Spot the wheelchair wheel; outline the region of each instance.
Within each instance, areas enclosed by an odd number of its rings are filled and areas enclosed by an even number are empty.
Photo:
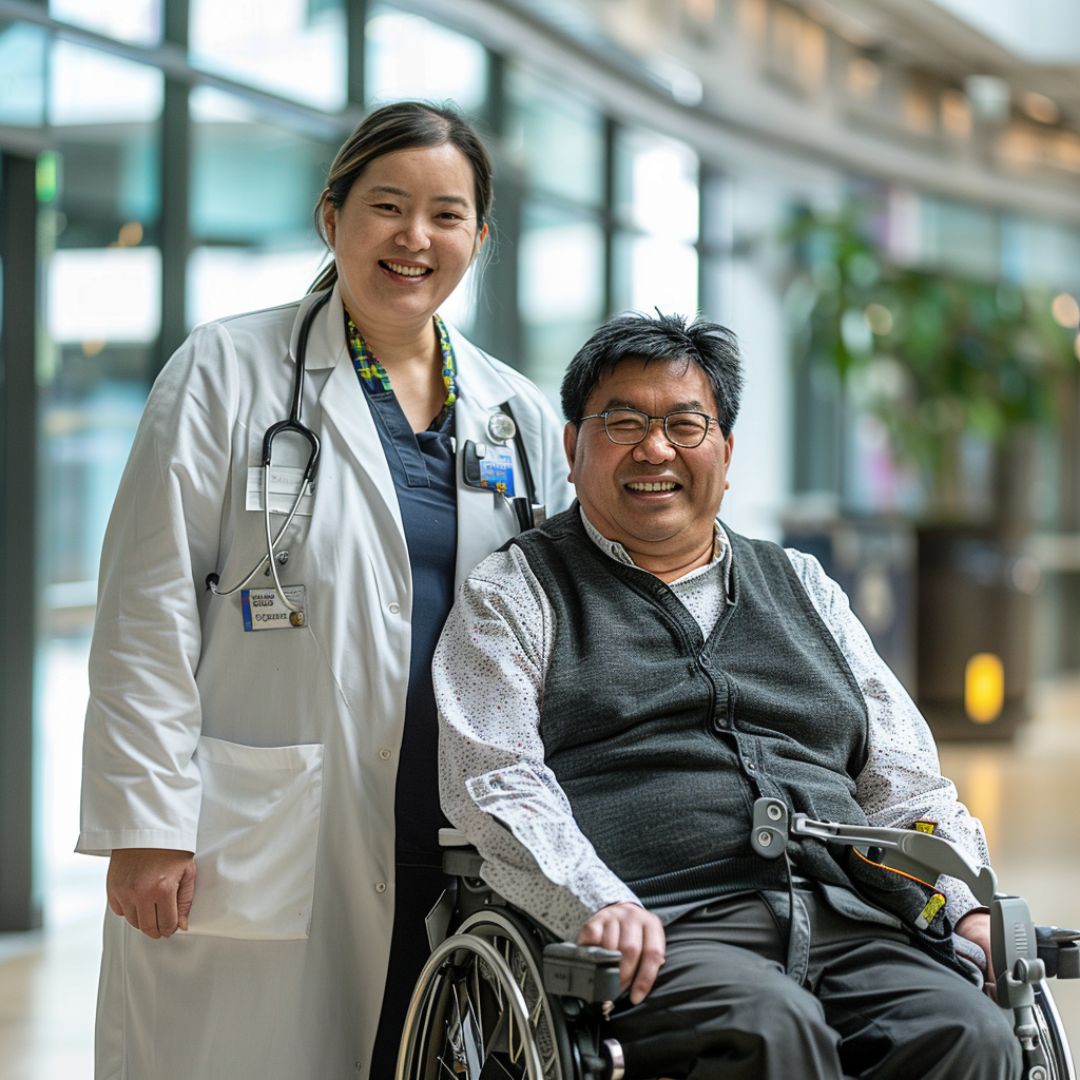
[[[421,973],[404,1023],[396,1080],[573,1080],[568,1063],[572,1061],[570,1045],[560,1008],[553,1006],[543,988],[539,962],[540,944],[534,933],[508,913],[486,910],[471,915],[433,953]]]
[[[1040,1043],[1045,1049],[1049,1065],[1047,1080],[1076,1080],[1076,1074],[1067,1037],[1055,1003],[1045,983],[1038,983],[1035,988],[1036,1009],[1035,1017]]]

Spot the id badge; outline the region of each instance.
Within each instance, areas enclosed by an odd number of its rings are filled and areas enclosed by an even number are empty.
[[[243,589],[240,594],[245,632],[301,628],[306,625],[306,586],[300,585],[283,586],[285,597],[299,610],[291,611],[283,605],[274,587]]]
[[[299,466],[271,465],[268,481],[271,514],[286,514],[290,513],[303,484],[304,492],[297,505],[297,516],[312,516],[315,490],[312,484],[304,480],[304,468]],[[248,468],[245,508],[250,511],[260,511],[264,509],[263,487],[265,470],[259,465]]]
[[[480,459],[480,487],[496,491],[508,497],[515,497],[515,485],[513,465],[513,455],[508,447],[489,446],[487,455]]]

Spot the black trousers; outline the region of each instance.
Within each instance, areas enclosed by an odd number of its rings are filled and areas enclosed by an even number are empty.
[[[788,937],[764,901],[754,894],[731,898],[676,919],[667,929],[667,959],[650,994],[636,1007],[625,1002],[604,1029],[623,1044],[630,1078],[678,1077],[692,1080],[837,1080],[850,1076],[874,1080],[1012,1080],[1021,1076],[1022,1060],[1009,1015],[968,981],[918,950],[901,931],[839,915],[816,893],[800,890],[795,896],[805,909],[810,935],[807,960],[798,980],[787,973]]]
[[[379,1026],[374,1046],[369,1077],[373,1080],[392,1080],[405,1016],[416,980],[430,953],[424,920],[445,887],[446,879],[441,869],[397,863],[396,872],[396,901],[390,954]]]

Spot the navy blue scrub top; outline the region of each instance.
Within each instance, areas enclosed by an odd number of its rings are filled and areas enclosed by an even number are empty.
[[[395,804],[397,862],[407,865],[439,867],[438,829],[449,825],[439,805],[437,714],[431,672],[433,652],[455,597],[457,515],[455,457],[452,443],[454,408],[446,409],[428,430],[415,434],[392,389],[382,389],[377,380],[360,378],[393,477],[406,539],[413,581],[412,640],[404,729],[398,765]]]

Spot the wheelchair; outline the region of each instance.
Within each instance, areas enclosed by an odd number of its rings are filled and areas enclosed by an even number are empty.
[[[432,952],[417,981],[403,1027],[395,1080],[623,1080],[625,1067],[621,1045],[604,1035],[604,1022],[619,994],[619,952],[559,941],[493,891],[480,877],[482,858],[455,829],[443,829],[439,833],[448,888],[427,921]],[[988,867],[975,867],[949,842],[925,832],[823,823],[789,811],[780,800],[761,798],[755,803],[751,845],[764,859],[782,857],[790,836],[804,836],[844,845],[867,845],[882,849],[884,865],[931,880],[944,873],[963,881],[990,911],[997,1004],[1010,1012],[1023,1054],[1025,1080],[1077,1080],[1067,1037],[1046,981],[1050,978],[1080,978],[1080,931],[1034,926],[1024,898],[998,893],[995,873]]]

